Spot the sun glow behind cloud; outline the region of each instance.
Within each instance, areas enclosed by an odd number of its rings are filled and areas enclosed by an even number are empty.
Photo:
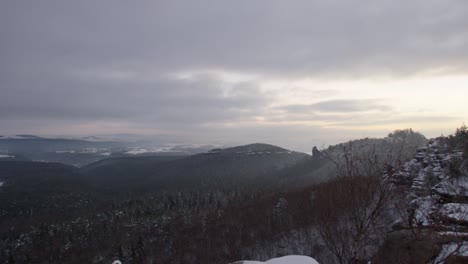
[[[232,74],[226,73],[219,75],[224,82],[232,84],[239,80],[246,81],[255,81],[265,93],[273,95],[273,100],[263,113],[255,116],[251,122],[256,124],[318,126],[330,129],[339,129],[363,131],[380,131],[411,127],[417,130],[426,131],[431,136],[436,136],[442,133],[449,133],[463,122],[468,113],[468,104],[466,104],[466,95],[468,84],[468,75],[421,74],[412,76],[364,78],[356,79],[331,79],[309,78],[287,79],[269,79],[236,74],[237,78],[224,78]],[[324,106],[324,102],[333,102],[327,107],[318,107],[314,109],[314,106]],[[346,108],[343,104],[349,104],[354,102],[351,106],[357,109]],[[236,125],[242,125],[241,121]]]

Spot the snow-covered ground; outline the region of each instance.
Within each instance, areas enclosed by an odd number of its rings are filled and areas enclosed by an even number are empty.
[[[54,152],[57,154],[97,154],[103,156],[110,156],[111,154],[110,150],[105,148],[83,148],[85,149],[71,150],[59,150]]]
[[[426,226],[430,225],[434,222],[433,221],[431,217],[434,207],[434,203],[435,203],[434,199],[430,196],[425,196],[427,197],[419,197],[415,199],[411,202],[411,206],[416,209],[415,210],[415,224],[418,226]]]
[[[443,181],[436,185],[433,189],[438,193],[443,195],[452,196],[468,196],[468,178],[462,178],[455,181]]]
[[[440,210],[440,214],[450,219],[457,221],[463,221],[468,222],[468,204],[460,203],[449,203],[442,205],[442,206]]]
[[[307,256],[302,256],[293,255],[289,256],[286,256],[269,260],[265,262],[255,261],[243,261],[235,262],[235,264],[319,264],[316,260]]]
[[[0,158],[12,158],[15,156],[3,154],[0,154]]]

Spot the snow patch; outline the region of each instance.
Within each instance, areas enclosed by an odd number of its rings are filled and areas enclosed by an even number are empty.
[[[439,231],[441,232],[437,232],[442,236],[449,236],[464,237],[468,237],[468,233],[466,232],[449,231]]]
[[[253,261],[244,261],[236,262],[234,263],[241,264],[320,264],[314,259],[306,256],[302,256],[292,255],[290,256],[286,256],[269,260],[265,262]]]
[[[413,200],[411,204],[415,210],[414,212],[415,224],[419,226],[427,226],[433,223],[430,216],[432,212],[434,201],[430,196],[425,196],[427,197],[420,197]]]
[[[468,204],[458,203],[447,203],[442,206],[440,210],[440,213],[444,216],[450,219],[456,220],[457,221],[467,221],[468,223]]]
[[[133,155],[137,155],[146,153],[150,152],[149,150],[142,148],[137,148],[135,149],[130,150],[124,153],[126,154]]]
[[[11,155],[1,154],[0,154],[0,158],[13,158],[15,157]]]
[[[181,152],[179,151],[172,150],[170,147],[156,147],[154,148],[131,148],[125,152],[125,154],[130,155],[139,155],[147,153],[152,153],[171,152]]]
[[[464,177],[453,182],[452,180],[446,179],[435,186],[432,189],[440,194],[451,196],[463,196],[468,197],[468,178]]]

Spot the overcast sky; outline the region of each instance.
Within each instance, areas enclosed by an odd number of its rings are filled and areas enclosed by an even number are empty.
[[[265,142],[307,152],[313,145],[325,145],[368,136],[383,136],[395,129],[410,127],[429,136],[451,133],[468,118],[468,0],[328,0],[278,1],[274,0],[198,1],[58,0],[6,0],[0,2],[0,134],[28,134],[72,136],[89,135],[131,134],[189,143],[239,144],[257,142]]]

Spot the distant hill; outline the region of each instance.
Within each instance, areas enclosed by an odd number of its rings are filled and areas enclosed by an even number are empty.
[[[113,138],[103,138],[91,136],[80,138],[47,138],[31,135],[16,135],[12,136],[0,136],[0,161],[15,158],[15,160],[28,160],[50,162],[57,162],[80,167],[108,158],[147,156],[185,156],[207,152],[215,146],[209,145],[193,145],[189,144],[171,145],[162,145],[148,141],[140,140],[125,140]]]
[[[15,153],[28,153],[49,152],[62,151],[72,149],[97,148],[121,148],[126,146],[125,142],[115,141],[92,141],[77,139],[46,138],[30,135],[17,135],[15,136],[0,136],[0,150]]]
[[[268,144],[257,143],[251,144],[240,146],[222,149],[215,149],[210,152],[232,153],[237,153],[242,154],[240,153],[261,154],[282,153],[290,153],[292,152],[288,150],[280,147]]]
[[[283,169],[293,166],[310,158],[307,154],[291,151],[268,144],[253,144],[225,149],[216,149],[206,153],[181,158],[175,157],[153,157],[149,158],[141,157],[104,160],[84,167],[80,170],[88,180],[125,186],[135,184],[140,184],[142,188],[205,188],[235,186],[251,187],[273,181],[270,176]]]

